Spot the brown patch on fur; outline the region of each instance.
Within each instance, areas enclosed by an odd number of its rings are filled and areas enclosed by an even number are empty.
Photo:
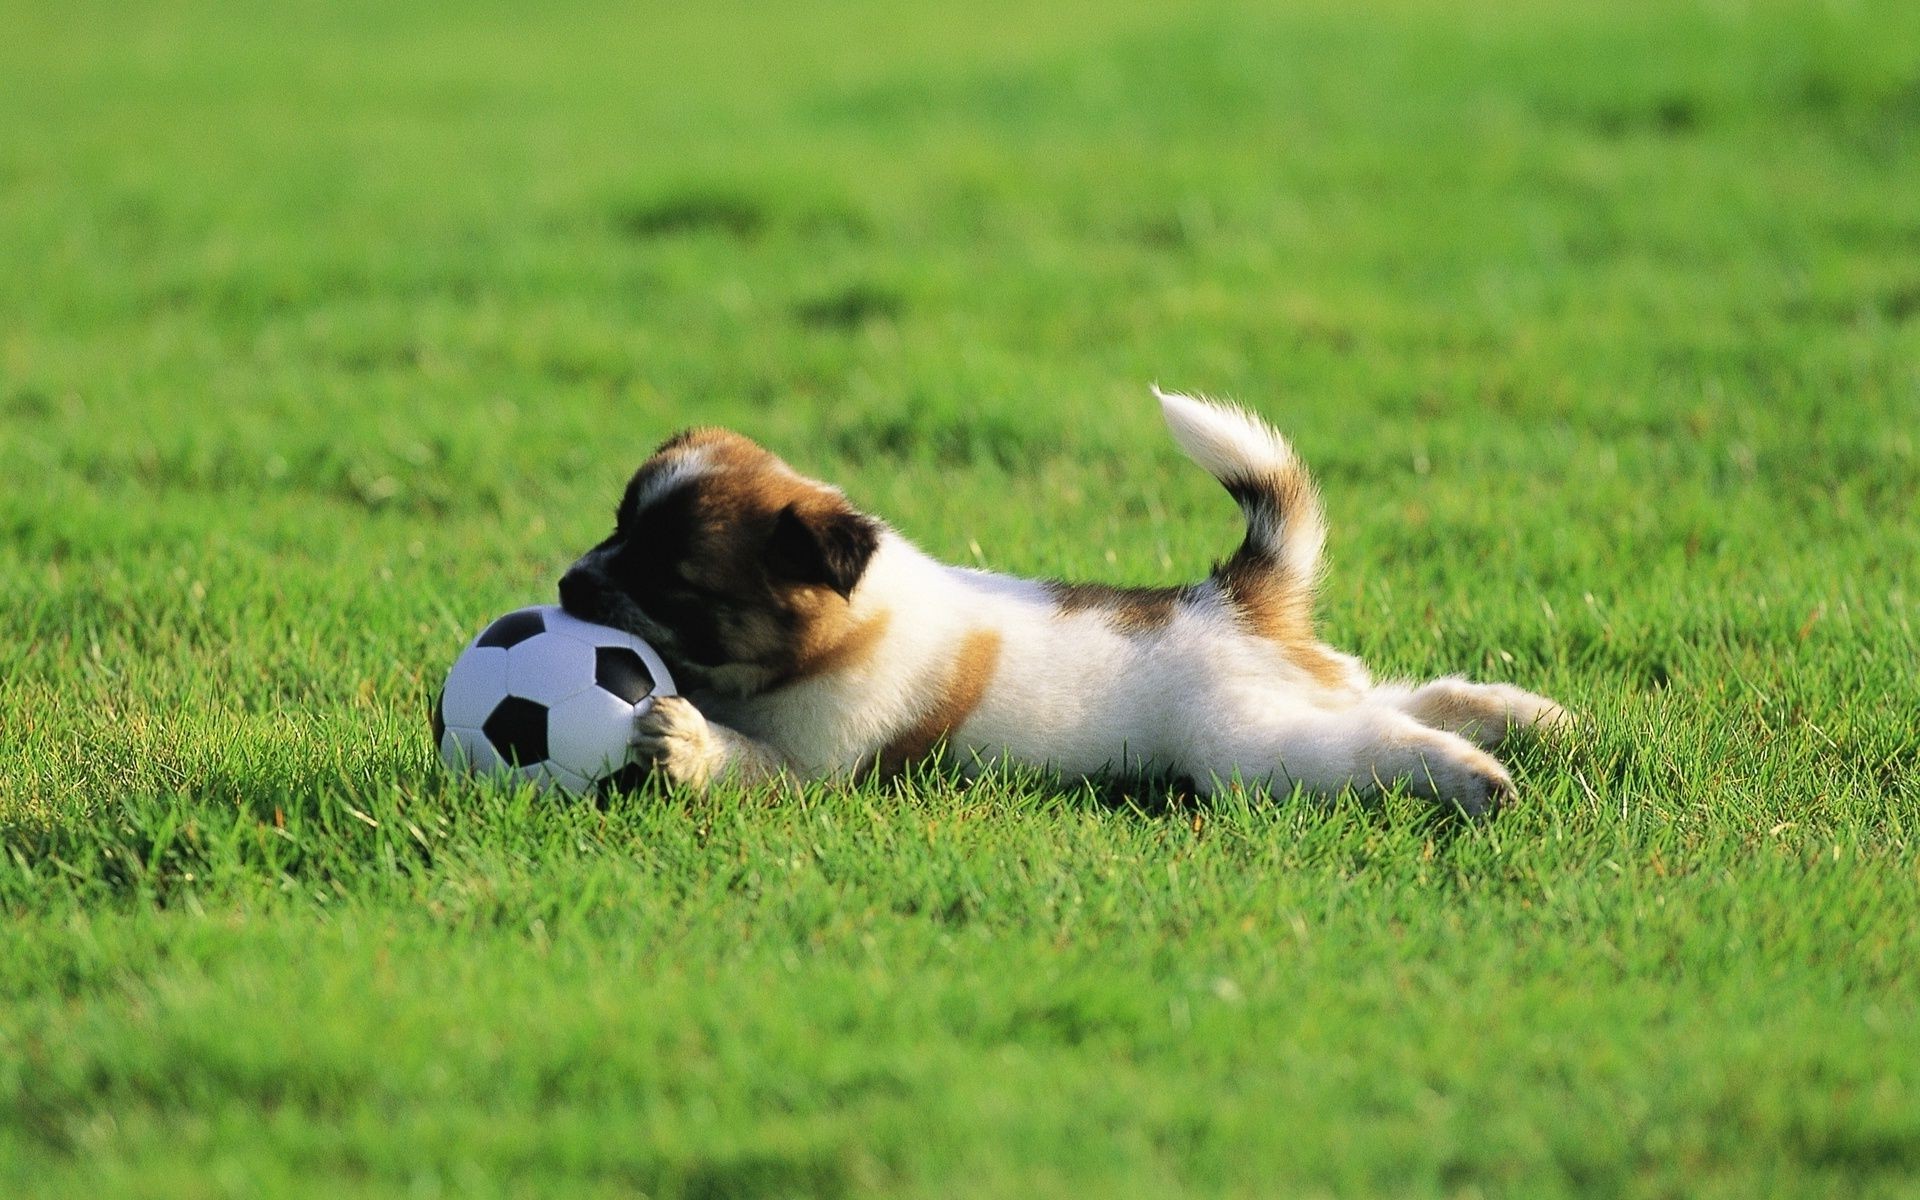
[[[1214,575],[1250,627],[1261,636],[1285,643],[1311,637],[1315,580],[1295,578],[1250,529],[1235,553],[1215,568]],[[1269,511],[1271,520],[1283,520],[1287,513],[1299,511],[1314,504],[1312,483],[1303,473],[1279,473],[1226,485],[1245,510],[1250,504]]]
[[[1506,706],[1464,689],[1444,687],[1430,683],[1415,694],[1417,702],[1411,713],[1424,724],[1445,730],[1459,732],[1473,726],[1504,727],[1507,716]]]
[[[1282,648],[1289,660],[1302,669],[1319,684],[1330,688],[1342,688],[1351,684],[1349,667],[1344,661],[1316,640],[1301,643],[1283,643]]]
[[[1311,589],[1290,586],[1264,557],[1253,563],[1243,563],[1238,553],[1216,571],[1215,576],[1243,624],[1254,634],[1277,645],[1285,656],[1317,682],[1327,686],[1339,686],[1347,681],[1347,667],[1318,641],[1313,628]]]
[[[987,688],[1001,652],[1001,637],[996,631],[981,629],[969,633],[961,642],[952,668],[932,706],[913,726],[900,733],[878,753],[877,764],[881,775],[896,775],[911,763],[923,758],[976,709]]]
[[[1126,634],[1142,633],[1163,627],[1172,620],[1176,607],[1184,593],[1182,589],[1154,587],[1120,587],[1100,584],[1047,581],[1043,585],[1059,610],[1066,614],[1094,611],[1105,617],[1113,627]]]
[[[752,445],[751,440],[730,430],[717,426],[695,426],[677,432],[661,443],[656,449],[655,455],[664,455],[676,451],[688,450],[701,445],[728,441],[741,442]]]
[[[1319,683],[1333,688],[1346,684],[1349,674],[1344,663],[1318,641],[1314,631],[1315,578],[1299,578],[1257,538],[1252,528],[1230,558],[1216,566],[1213,574],[1228,601],[1246,627],[1257,636],[1277,644],[1286,657]],[[1317,504],[1313,483],[1304,470],[1260,475],[1255,478],[1225,482],[1228,490],[1245,511],[1251,507],[1266,510],[1269,520],[1284,521],[1289,514],[1311,511]]]
[[[743,439],[710,443],[709,460],[721,469],[698,480],[702,550],[684,564],[690,581],[739,605],[728,648],[736,660],[768,664],[777,680],[835,669],[829,655],[850,660],[884,633],[885,623],[861,633],[846,600],[822,587],[783,583],[769,578],[765,550],[779,513],[790,506],[803,521],[816,522],[853,511],[841,495],[785,469],[772,455]]]
[[[837,603],[837,598],[829,598],[819,607],[838,611],[812,614],[809,620],[804,618],[799,630],[801,638],[795,649],[795,660],[786,681],[790,682],[848,670],[858,666],[872,657],[890,627],[892,614],[890,610],[882,610],[859,620],[854,619],[846,605]]]
[[[639,472],[643,478],[692,457],[702,466],[667,495],[686,494],[684,536],[674,554],[673,573],[689,603],[697,604],[714,626],[716,648],[728,664],[758,675],[756,690],[850,666],[873,649],[886,629],[885,613],[876,621],[855,621],[846,599],[827,587],[781,579],[771,568],[767,547],[784,511],[812,526],[856,513],[840,492],[795,472],[779,458],[743,435],[719,427],[689,429],[665,441]]]

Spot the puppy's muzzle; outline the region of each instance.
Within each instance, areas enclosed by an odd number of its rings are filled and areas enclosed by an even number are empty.
[[[599,619],[607,586],[606,581],[595,572],[577,566],[566,571],[559,581],[558,588],[561,607],[570,614],[581,619],[590,621]]]

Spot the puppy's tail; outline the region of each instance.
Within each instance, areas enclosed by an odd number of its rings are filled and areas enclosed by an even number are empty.
[[[1313,605],[1326,529],[1313,480],[1284,438],[1264,422],[1240,408],[1160,391],[1154,389],[1173,437],[1187,456],[1219,480],[1240,506],[1248,526],[1243,542],[1230,557],[1214,566],[1213,577],[1255,630],[1288,644],[1311,638]]]

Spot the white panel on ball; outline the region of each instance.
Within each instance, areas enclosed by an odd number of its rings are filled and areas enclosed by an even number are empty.
[[[596,656],[591,646],[569,635],[547,632],[517,644],[507,651],[507,692],[550,706],[593,686]]]
[[[612,627],[585,621],[570,614],[558,606],[548,606],[541,610],[547,628],[552,631],[565,633],[592,644],[601,645],[627,644],[632,636]]]
[[[576,637],[593,646],[622,646],[632,649],[641,659],[656,682],[656,694],[674,695],[674,685],[668,670],[651,645],[642,639],[625,631],[580,620],[556,606],[541,610],[548,629]]]
[[[468,650],[458,659],[448,677],[441,701],[441,714],[445,725],[478,730],[501,697],[507,693],[508,650],[496,647],[480,647]]]
[[[544,789],[558,788],[577,795],[586,793],[592,789],[592,781],[555,763],[549,761],[530,767],[521,768],[519,772],[521,777]]]
[[[506,769],[506,764],[500,759],[483,732],[477,729],[449,726],[441,739],[440,752],[443,763],[453,770],[489,774]]]
[[[548,713],[549,761],[596,779],[617,769],[626,761],[635,708],[619,698],[596,686],[557,705]]]

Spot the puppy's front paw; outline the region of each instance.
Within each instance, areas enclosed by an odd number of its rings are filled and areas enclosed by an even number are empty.
[[[671,782],[698,788],[708,785],[724,762],[724,747],[702,714],[682,696],[660,696],[646,710],[636,715],[631,737],[632,761],[649,766]]]

